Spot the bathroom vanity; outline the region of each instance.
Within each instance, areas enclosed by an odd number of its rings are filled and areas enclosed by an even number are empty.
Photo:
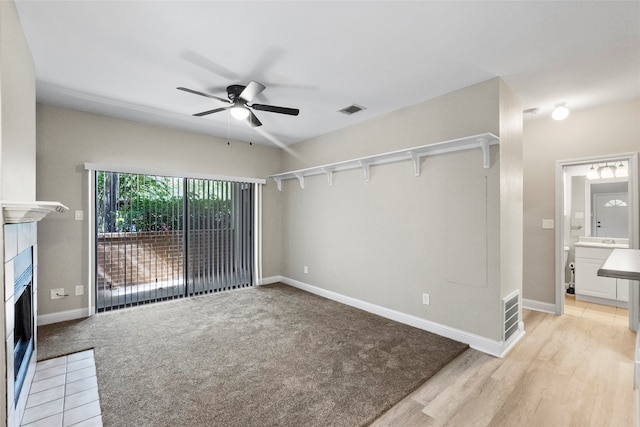
[[[576,299],[591,302],[627,308],[629,296],[629,280],[620,278],[598,276],[598,270],[614,249],[628,249],[628,239],[581,238],[575,245],[575,289]]]

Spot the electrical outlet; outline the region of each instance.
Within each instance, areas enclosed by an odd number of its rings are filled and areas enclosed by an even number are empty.
[[[308,274],[309,270],[308,271],[308,266],[305,265],[303,269],[305,274]]]
[[[50,295],[52,300],[57,299],[61,299],[65,297],[66,296],[65,293],[64,288],[58,288],[56,289],[51,289],[50,291]]]
[[[79,285],[75,287],[75,295],[77,296],[84,295],[84,286],[80,285]]]
[[[422,301],[424,305],[430,305],[430,295],[427,293],[423,293],[422,297]]]

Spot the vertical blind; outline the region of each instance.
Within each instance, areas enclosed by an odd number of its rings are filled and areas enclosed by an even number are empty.
[[[222,180],[187,178],[105,171],[95,171],[96,309],[100,311],[193,295],[251,286],[255,283],[255,245],[254,218],[257,184]]]

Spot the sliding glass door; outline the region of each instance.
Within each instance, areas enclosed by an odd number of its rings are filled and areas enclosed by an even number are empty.
[[[188,241],[186,257],[188,267],[186,271],[191,295],[246,286],[253,282],[253,246],[252,242],[253,210],[253,185],[245,183],[188,179],[186,185],[188,219],[186,225]]]
[[[131,174],[96,170],[96,204],[95,208],[96,230],[96,309],[100,311],[253,285],[253,209],[255,184],[214,180]]]

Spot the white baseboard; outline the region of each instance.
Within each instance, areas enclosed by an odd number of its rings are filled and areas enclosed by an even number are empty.
[[[266,285],[281,282],[291,286],[371,313],[467,344],[474,349],[501,358],[505,356],[511,349],[525,334],[523,322],[519,322],[519,329],[507,343],[490,339],[471,333],[414,316],[344,295],[282,276],[273,276],[259,280],[259,285]],[[89,309],[85,308],[48,314],[39,315],[37,322],[39,326],[88,317]],[[522,306],[526,306],[525,299]]]
[[[464,343],[477,350],[500,358],[505,356],[508,352],[524,335],[523,322],[519,323],[519,330],[507,343],[490,339],[468,332],[440,324],[421,318],[360,300],[285,277],[278,276],[278,281],[313,294],[321,296],[377,315],[433,333]]]
[[[552,314],[556,314],[556,308],[555,304],[547,303],[534,300],[526,299],[522,298],[522,307],[528,309]]]
[[[89,317],[88,308],[83,308],[81,309],[77,309],[53,313],[47,314],[38,315],[37,321],[37,325],[40,326],[72,320],[80,319],[84,318]]]
[[[575,297],[576,301],[581,301],[603,305],[613,306],[622,308],[627,309],[629,308],[628,301],[615,300],[606,298],[595,297],[581,294],[576,294]]]
[[[283,276],[273,276],[271,277],[263,278],[259,281],[258,285],[267,285],[280,282],[283,282],[284,278]]]

